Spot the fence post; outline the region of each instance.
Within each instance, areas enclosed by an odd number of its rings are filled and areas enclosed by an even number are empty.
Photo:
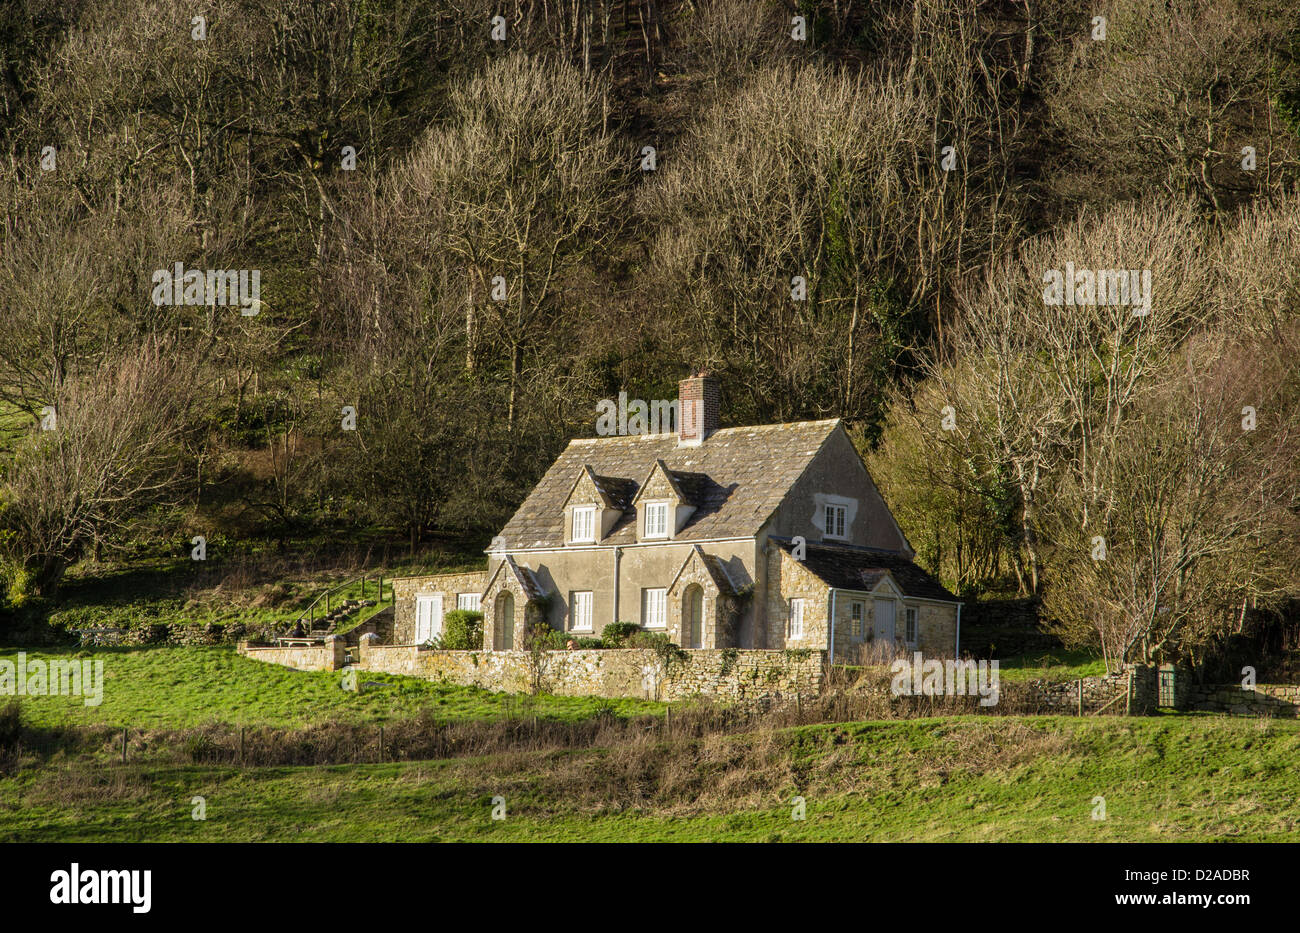
[[[121,759],[123,763],[126,763],[127,759],[128,728],[124,726],[122,736]]]
[[[241,726],[239,736],[239,760],[241,767],[245,762],[245,728]]]
[[[384,759],[384,728],[381,724],[379,728],[379,748],[378,752],[379,762],[382,763]]]
[[[1077,700],[1078,716],[1083,717],[1083,679],[1079,678],[1077,682]]]

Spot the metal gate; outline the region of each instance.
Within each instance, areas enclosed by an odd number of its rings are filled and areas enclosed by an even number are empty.
[[[1160,667],[1158,674],[1158,695],[1157,706],[1165,708],[1175,708],[1177,704],[1176,679],[1175,670],[1171,664]]]

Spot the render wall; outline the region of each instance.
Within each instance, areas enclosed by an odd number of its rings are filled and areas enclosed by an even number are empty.
[[[855,448],[843,429],[839,428],[828,436],[821,450],[794,484],[785,500],[764,529],[764,533],[785,537],[803,536],[809,542],[820,542],[824,536],[824,502],[819,496],[833,495],[852,499],[853,507],[846,539],[830,539],[837,542],[906,552],[907,544]]]
[[[553,594],[548,610],[547,622],[557,630],[570,631],[570,594],[574,591],[593,592],[592,635],[599,635],[606,625],[615,621],[642,623],[642,588],[668,588],[690,554],[693,543],[666,542],[648,545],[622,546],[618,564],[618,600],[615,608],[615,552],[613,548],[575,546],[561,550],[513,553],[513,557],[520,565],[530,568],[544,591]],[[702,544],[702,549],[724,562],[733,581],[741,588],[753,580],[755,550],[752,538],[737,541]],[[737,627],[737,632],[747,625],[743,615]]]

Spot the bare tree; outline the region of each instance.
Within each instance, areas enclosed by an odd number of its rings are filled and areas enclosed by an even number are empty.
[[[1143,392],[1106,453],[1099,472],[1106,519],[1084,533],[1067,520],[1057,523],[1059,558],[1045,604],[1076,638],[1094,632],[1110,664],[1180,657],[1200,661],[1208,644],[1225,634],[1246,608],[1295,596],[1300,544],[1300,469],[1300,401],[1294,368],[1297,331],[1292,324],[1284,344],[1211,338],[1196,341],[1162,379]],[[1097,493],[1066,481],[1057,490],[1064,518]]]
[[[9,557],[29,571],[39,592],[48,592],[59,580],[65,568],[89,546],[123,532],[143,510],[177,495],[184,468],[184,442],[191,427],[190,417],[200,397],[194,363],[178,354],[174,344],[152,339],[66,384],[54,406],[54,420],[20,444],[4,478],[4,522],[13,534],[8,541]]]

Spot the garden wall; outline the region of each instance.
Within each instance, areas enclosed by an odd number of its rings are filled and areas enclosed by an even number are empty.
[[[359,670],[391,673],[515,693],[529,693],[535,688],[555,695],[617,697],[649,697],[674,701],[696,695],[741,699],[816,695],[821,690],[825,652],[813,651],[709,649],[685,651],[681,660],[665,665],[652,649],[561,650],[540,652],[536,657],[525,651],[461,651],[427,650],[412,646],[384,646],[363,639],[357,666]]]
[[[1192,685],[1186,689],[1185,697],[1180,697],[1183,709],[1224,713],[1246,716],[1272,716],[1290,718],[1295,717],[1300,706],[1300,685],[1275,685],[1257,684],[1251,689],[1236,685]]]

